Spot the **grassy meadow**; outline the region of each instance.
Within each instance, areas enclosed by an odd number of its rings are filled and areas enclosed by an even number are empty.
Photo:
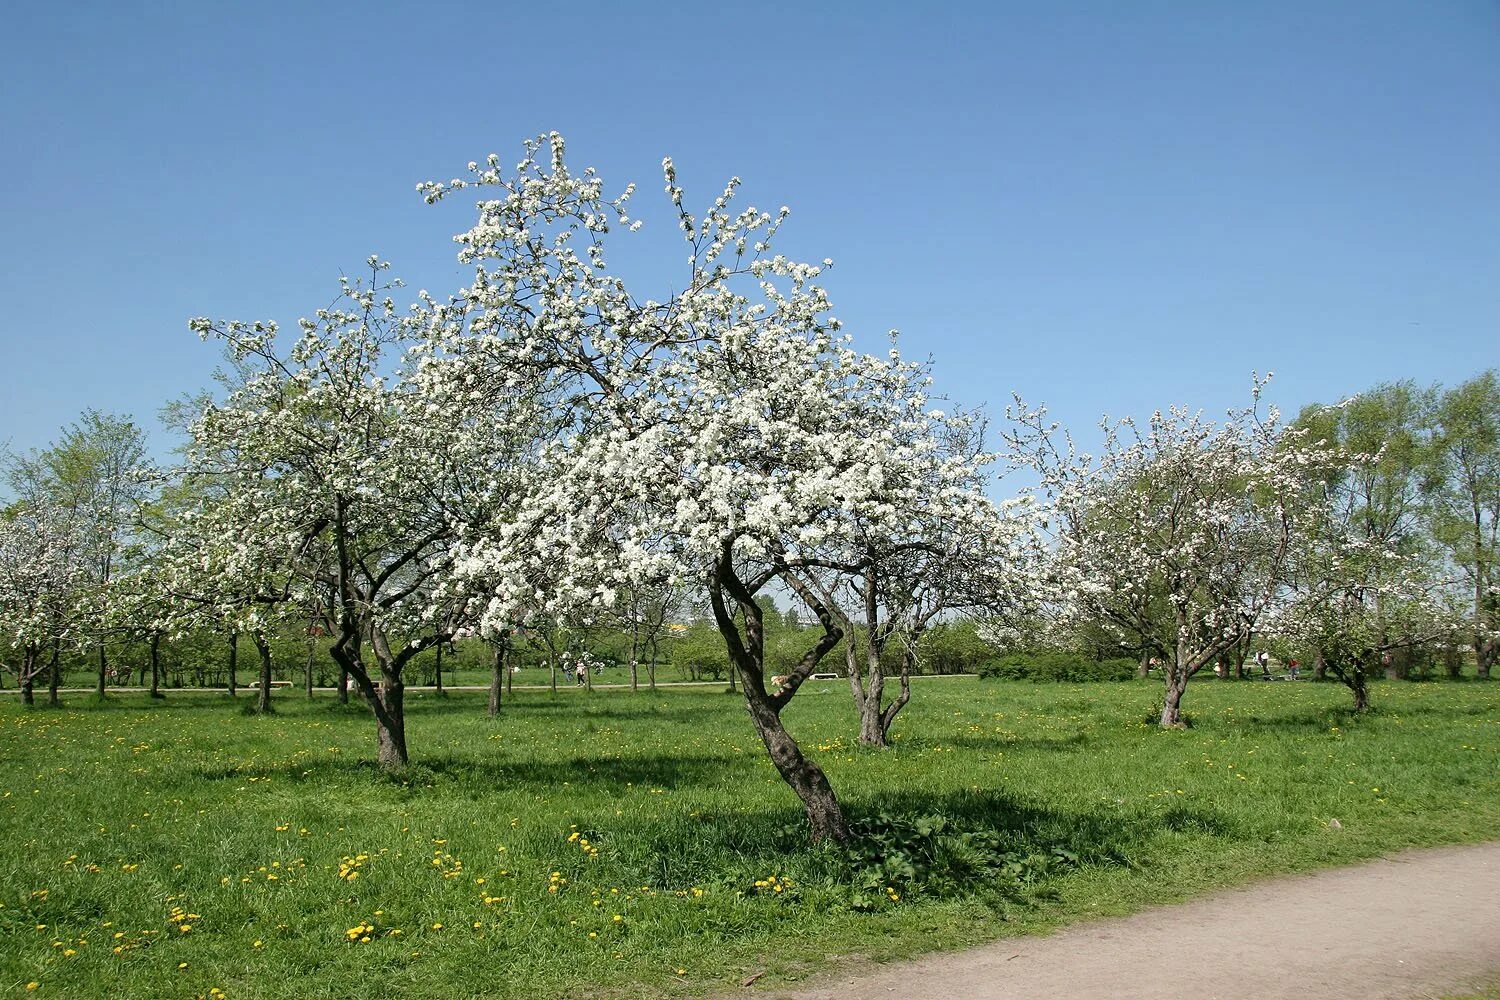
[[[1500,683],[1378,683],[1370,717],[1350,717],[1347,690],[1332,684],[1195,681],[1185,700],[1193,728],[1162,732],[1147,723],[1158,684],[1037,685],[958,678],[919,678],[891,751],[861,751],[845,682],[810,683],[786,713],[789,725],[867,830],[907,829],[898,849],[921,853],[921,830],[948,829],[947,865],[1002,846],[1008,861],[999,868],[875,870],[830,848],[806,849],[799,807],[764,755],[738,697],[699,687],[646,692],[517,691],[497,720],[484,717],[483,694],[418,695],[409,702],[413,768],[398,780],[375,772],[373,727],[362,707],[278,690],[277,715],[258,718],[221,693],[69,698],[63,710],[0,705],[0,995],[153,998],[668,996],[725,992],[759,973],[758,987],[785,985],[838,961],[881,960],[1041,929],[1091,914],[1118,913],[1275,873],[1346,862],[1409,846],[1484,840],[1500,832]],[[1322,936],[1327,926],[1277,931]]]

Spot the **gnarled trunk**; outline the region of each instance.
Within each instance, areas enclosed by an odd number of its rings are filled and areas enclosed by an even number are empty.
[[[773,695],[765,691],[763,614],[750,589],[735,575],[731,541],[718,561],[710,588],[710,601],[718,628],[727,646],[732,672],[738,667],[747,705],[753,723],[775,767],[802,802],[814,843],[828,839],[840,844],[848,842],[850,834],[838,800],[820,767],[806,757],[780,720],[781,711],[824,656],[843,638],[843,632],[834,625],[827,609],[815,604],[814,608],[824,629],[824,637],[801,659],[784,688]],[[726,593],[741,610],[744,633],[725,603]]]
[[[779,714],[763,695],[758,698],[752,692],[754,685],[748,681],[748,671],[742,679],[748,705],[756,730],[781,776],[801,799],[814,843],[828,839],[840,844],[848,842],[849,831],[836,796],[820,767],[804,755],[796,742],[782,725]]]
[[[1475,639],[1476,664],[1477,676],[1481,679],[1489,679],[1491,675],[1491,670],[1496,660],[1500,658],[1500,641],[1480,635]]]
[[[1365,671],[1360,667],[1356,667],[1351,673],[1348,683],[1354,698],[1354,711],[1362,714],[1370,709],[1370,701]]]
[[[1163,703],[1159,724],[1161,728],[1174,728],[1182,725],[1181,703],[1186,686],[1186,675],[1173,664],[1167,668],[1167,677],[1165,683]]]

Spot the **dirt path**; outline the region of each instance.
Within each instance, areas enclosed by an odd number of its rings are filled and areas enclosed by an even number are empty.
[[[957,1000],[1128,1000],[1220,1000],[1302,998],[1411,1000],[1460,990],[1478,979],[1500,973],[1500,842],[1476,846],[1416,851],[1352,867],[1270,881],[1185,904],[1076,925],[1047,937],[1006,939],[974,950],[881,967],[794,993],[777,993],[803,1000],[862,1000],[866,998]]]

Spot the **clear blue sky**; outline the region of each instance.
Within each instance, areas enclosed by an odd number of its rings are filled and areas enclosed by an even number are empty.
[[[418,180],[448,178],[492,150],[513,164],[522,137],[557,128],[568,137],[572,163],[598,165],[612,188],[641,181],[636,207],[665,234],[658,161],[671,153],[691,194],[706,204],[730,174],[743,176],[749,201],[793,207],[784,250],[838,261],[827,282],[842,319],[873,350],[897,327],[909,352],[936,357],[941,389],[961,401],[1004,403],[1013,388],[1076,424],[1179,402],[1217,410],[1244,400],[1251,368],[1278,372],[1273,397],[1289,409],[1399,377],[1451,383],[1500,362],[1500,3],[1469,2],[884,3],[867,1],[810,5],[183,3],[10,3],[0,36],[0,441],[22,449],[44,444],[85,406],[132,414],[151,425],[162,401],[206,385],[217,355],[185,329],[190,315],[290,321],[329,301],[338,274],[378,251],[412,282],[442,292],[461,282],[449,236],[468,225],[464,208],[424,206],[412,189]],[[680,250],[663,254],[661,293],[680,275]]]

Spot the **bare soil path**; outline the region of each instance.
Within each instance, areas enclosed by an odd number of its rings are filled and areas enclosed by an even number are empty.
[[[775,994],[803,1000],[954,1000],[1129,1000],[1227,1000],[1301,998],[1410,1000],[1453,993],[1500,974],[1500,841],[1483,845],[1414,851],[1351,867],[1268,881],[1184,904],[1075,925],[1050,936],[1001,940],[977,949],[884,966],[824,982],[804,991]]]

